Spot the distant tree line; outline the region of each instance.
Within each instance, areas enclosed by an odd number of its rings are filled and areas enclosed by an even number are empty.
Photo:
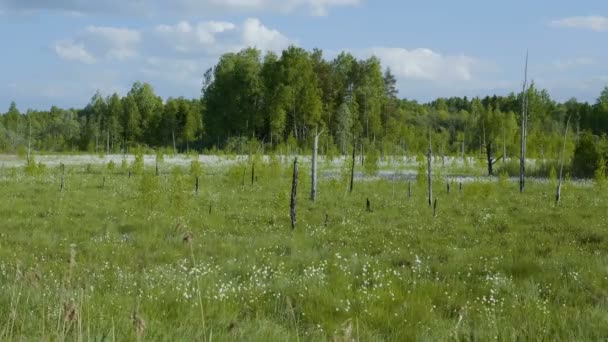
[[[331,61],[324,58],[321,50],[308,51],[292,46],[279,55],[270,52],[263,56],[259,50],[251,48],[223,55],[215,66],[204,73],[200,99],[170,98],[164,100],[155,94],[151,84],[137,82],[123,98],[116,94],[106,97],[97,92],[86,107],[81,109],[62,109],[54,106],[48,111],[19,111],[14,102],[2,116],[0,128],[0,150],[4,152],[22,152],[30,140],[33,150],[48,152],[79,151],[116,153],[125,152],[136,146],[184,151],[216,148],[238,153],[253,142],[268,150],[310,148],[315,131],[324,131],[319,144],[321,153],[335,155],[348,153],[355,142],[382,155],[421,154],[428,149],[430,136],[435,154],[454,155],[474,155],[491,160],[516,157],[519,153],[519,130],[523,93],[477,98],[458,97],[440,98],[429,103],[421,103],[399,97],[395,78],[390,69],[382,69],[380,60],[376,56],[361,61],[345,51]],[[571,131],[567,150],[569,159],[574,158],[574,152],[584,149],[592,160],[584,163],[591,165],[606,157],[608,150],[608,87],[602,91],[596,103],[590,104],[572,99],[563,103],[555,102],[546,91],[532,85],[528,88],[528,158],[557,160],[561,152],[566,122],[570,118]],[[589,175],[588,167],[577,171],[582,175]]]

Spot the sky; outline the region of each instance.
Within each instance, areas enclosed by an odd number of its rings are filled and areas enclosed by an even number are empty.
[[[215,64],[221,54],[254,46],[265,52],[279,52],[290,45],[323,49],[326,59],[332,59],[341,51],[347,51],[362,59],[375,55],[397,76],[400,97],[425,102],[439,97],[501,95],[521,91],[526,51],[529,51],[529,76],[537,86],[548,90],[555,100],[564,101],[574,97],[582,101],[594,102],[608,81],[608,0],[517,0],[505,1],[471,0],[425,0],[150,0],[0,0],[0,38],[4,47],[0,53],[0,112],[6,111],[11,101],[15,101],[20,109],[47,109],[54,105],[62,107],[84,107],[97,90],[107,96],[115,92],[124,95],[135,81],[149,82],[161,97],[199,97],[203,72]]]

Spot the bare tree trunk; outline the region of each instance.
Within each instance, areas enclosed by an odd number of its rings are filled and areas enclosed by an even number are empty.
[[[360,157],[361,166],[364,166],[364,146],[362,142],[360,148],[361,152]]]
[[[31,161],[31,134],[32,130],[31,125],[31,119],[30,115],[28,115],[29,119],[29,135],[28,140],[27,159],[27,164],[29,165]]]
[[[528,52],[526,58],[524,80],[522,95],[522,107],[521,130],[521,135],[520,158],[520,192],[523,193],[525,189],[525,169],[526,147],[526,135],[527,113],[527,80],[528,58]]]
[[[561,199],[561,192],[563,173],[565,154],[567,140],[567,136],[569,127],[569,124],[571,117],[570,115],[567,121],[566,127],[564,135],[564,141],[561,158],[560,165],[560,171],[557,189],[556,192],[556,205],[558,205]]]
[[[356,159],[356,152],[357,148],[356,144],[356,140],[354,138],[353,143],[352,163],[351,169],[350,186],[350,190],[351,194],[353,192],[354,180],[354,174]]]
[[[176,147],[176,143],[174,129],[172,131],[173,150],[174,154],[177,154]]]
[[[317,164],[318,148],[318,144],[319,136],[323,133],[323,129],[319,133],[316,128],[315,132],[313,148],[313,153],[311,173],[311,199],[313,202],[316,201],[317,189]]]
[[[488,174],[489,176],[493,176],[493,166],[494,162],[492,158],[492,143],[490,142],[489,141],[486,145],[486,154],[487,158]]]
[[[506,129],[503,124],[503,156],[502,161],[503,165],[506,164],[507,153],[506,146]]]
[[[251,184],[253,185],[255,181],[255,163],[252,163],[251,174]]]
[[[428,159],[427,171],[428,193],[428,197],[429,207],[431,207],[433,202],[432,185],[432,149],[431,134],[429,129],[429,147],[427,159]]]
[[[106,155],[109,155],[110,153],[110,134],[108,130],[106,137]]]
[[[462,149],[462,159],[464,164],[466,156],[465,153],[465,149],[466,135],[464,134],[463,133]]]
[[[292,187],[290,207],[291,224],[292,230],[295,229],[296,225],[296,203],[297,191],[298,177],[298,173],[297,156],[294,161],[294,165],[292,183]]]

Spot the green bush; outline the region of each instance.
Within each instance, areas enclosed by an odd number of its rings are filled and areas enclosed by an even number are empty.
[[[593,177],[601,157],[595,143],[594,138],[590,133],[585,133],[580,138],[576,146],[572,163],[572,172],[575,177],[580,178],[588,178]]]

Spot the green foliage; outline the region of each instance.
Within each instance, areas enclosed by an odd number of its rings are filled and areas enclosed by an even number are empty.
[[[600,188],[605,188],[606,184],[606,162],[602,156],[598,161],[597,167],[595,171],[594,172],[594,177],[596,182]]]
[[[110,160],[107,164],[106,169],[108,173],[113,174],[115,171],[116,167],[116,163],[112,160]]]
[[[128,163],[126,159],[122,159],[121,164],[121,173],[127,173],[128,169],[129,171]]]
[[[144,168],[144,159],[143,150],[139,147],[136,151],[134,160],[131,166],[131,171],[135,174],[143,174]]]
[[[195,177],[200,177],[202,174],[202,166],[201,162],[197,159],[191,161],[190,166],[190,174]]]
[[[572,163],[572,169],[573,175],[579,178],[587,178],[593,176],[601,157],[595,143],[594,138],[591,134],[582,134],[576,146]]]
[[[427,166],[428,163],[425,157],[421,154],[416,157],[418,166],[417,167],[416,180],[418,184],[419,185],[423,185],[427,183],[428,173],[427,175],[428,164]]]
[[[41,162],[36,163],[34,154],[31,154],[29,163],[26,163],[26,165],[24,169],[25,174],[28,175],[33,176],[37,176],[44,175],[46,172],[46,165]]]
[[[377,175],[379,170],[379,164],[378,166],[379,161],[380,153],[372,144],[366,151],[363,165],[365,174],[372,176]]]
[[[150,173],[144,173],[140,181],[139,190],[140,200],[145,208],[152,210],[157,207],[160,200],[160,187],[159,178],[154,175]]]
[[[553,165],[551,165],[549,173],[549,180],[551,184],[557,184],[558,179],[557,179],[558,177],[556,169]]]

